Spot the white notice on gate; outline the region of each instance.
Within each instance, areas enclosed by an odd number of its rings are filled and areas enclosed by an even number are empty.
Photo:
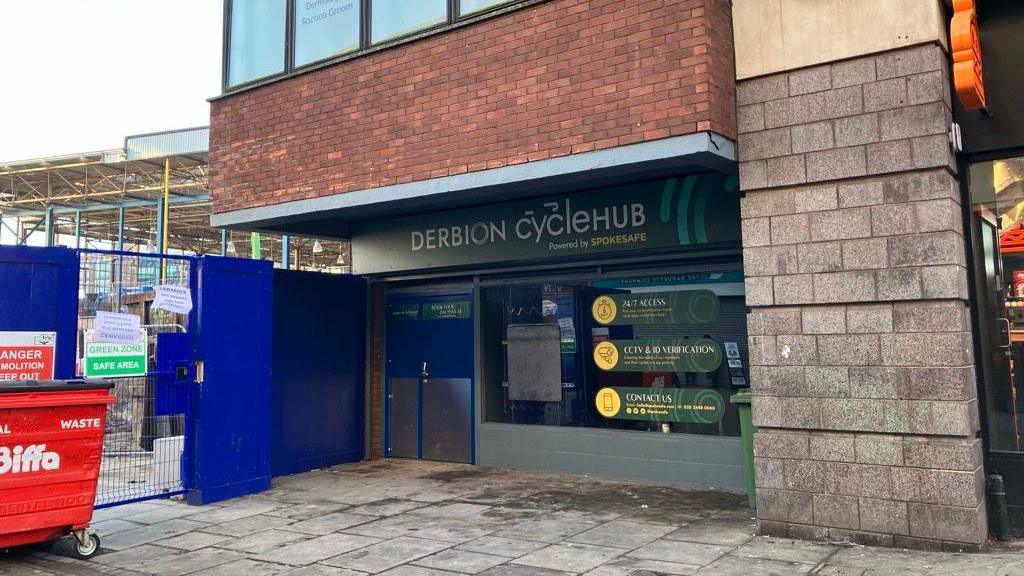
[[[140,320],[138,316],[131,314],[97,311],[94,332],[95,342],[120,343],[132,344],[139,340]]]
[[[165,310],[176,313],[187,314],[191,311],[193,305],[190,291],[188,287],[175,285],[159,285],[154,287],[156,294],[152,304],[150,308]]]

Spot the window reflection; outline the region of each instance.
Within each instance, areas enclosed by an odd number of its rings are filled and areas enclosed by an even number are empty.
[[[369,0],[369,14],[364,13],[362,0],[230,0],[227,24],[226,89],[285,72],[291,72],[313,63],[356,52],[373,44],[384,42],[444,24],[461,15],[474,15],[505,4],[514,4],[514,0],[461,0],[451,3],[451,15],[448,0]],[[289,9],[294,11],[290,39],[285,36]],[[286,55],[286,45],[289,41],[292,46]]]
[[[465,15],[480,11],[502,4],[508,3],[511,0],[460,0],[459,5],[461,15]]]
[[[360,2],[356,0],[296,0],[294,24],[294,65],[301,66],[336,55],[359,49],[360,38]]]
[[[375,43],[398,37],[445,22],[447,18],[447,2],[443,0],[371,0],[371,42]]]
[[[228,86],[235,86],[284,71],[286,6],[286,0],[233,0],[231,6]]]

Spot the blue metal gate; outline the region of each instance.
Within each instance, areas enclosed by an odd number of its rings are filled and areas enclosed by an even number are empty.
[[[290,272],[280,277],[281,296],[274,307],[274,276],[271,261],[207,256],[195,257],[128,252],[0,246],[0,341],[32,339],[35,346],[51,347],[53,378],[101,377],[113,382],[116,401],[109,409],[97,498],[98,508],[186,493],[189,503],[201,504],[269,489],[272,473],[292,473],[361,458],[364,341],[363,282],[355,277],[329,277],[315,273]],[[97,316],[104,311],[137,317],[140,329],[138,340],[121,348],[98,336]],[[157,286],[173,286],[195,304],[189,310],[155,305]],[[275,356],[271,330],[275,315],[281,322],[280,338],[302,340],[304,348],[282,339],[278,344],[281,354]],[[318,298],[326,302],[341,295],[343,308],[328,315],[312,307]],[[276,369],[281,377],[275,386],[270,375]],[[296,419],[304,419],[302,427],[288,424]],[[49,378],[47,374],[17,378]]]

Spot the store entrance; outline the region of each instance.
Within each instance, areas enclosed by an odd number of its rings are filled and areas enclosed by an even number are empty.
[[[474,367],[473,312],[471,291],[463,290],[455,292],[404,292],[388,294],[387,301],[386,347],[387,385],[385,454],[390,457],[413,458],[469,463],[473,463],[473,371]]]
[[[987,467],[988,473],[1003,475],[1011,521],[1018,533],[1024,525],[1024,244],[1024,157],[970,164],[969,169],[969,186],[971,202],[969,223],[972,244],[975,326],[977,340],[979,381],[981,386]]]

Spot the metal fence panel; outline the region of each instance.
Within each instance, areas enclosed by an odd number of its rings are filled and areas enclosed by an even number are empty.
[[[182,464],[187,431],[186,416],[188,381],[192,375],[188,334],[191,315],[153,308],[154,286],[175,285],[192,289],[194,259],[190,258],[120,252],[80,251],[77,375],[99,376],[113,382],[117,401],[109,409],[96,505],[100,507],[184,493],[186,476]],[[86,347],[95,340],[93,332],[98,311],[137,315],[145,334],[144,370],[129,357],[105,358],[106,362],[88,362]],[[90,353],[100,348],[95,346],[89,348]]]

